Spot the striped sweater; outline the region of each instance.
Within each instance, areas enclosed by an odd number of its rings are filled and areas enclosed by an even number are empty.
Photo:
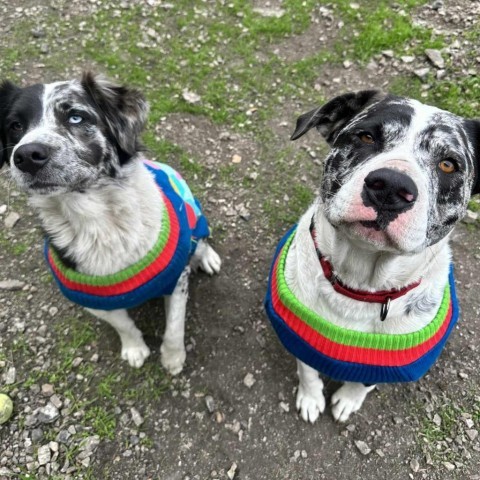
[[[338,381],[361,382],[367,384],[413,381],[418,380],[429,370],[440,354],[458,318],[459,309],[454,287],[453,269],[451,268],[448,283],[445,288],[443,298],[437,313],[431,322],[420,330],[405,334],[390,334],[368,333],[342,328],[331,323],[314,312],[298,300],[289,288],[285,279],[285,264],[289,248],[295,235],[295,226],[284,237],[277,248],[270,274],[265,304],[266,311],[276,332],[286,349],[303,362],[324,374]]]
[[[199,202],[194,198],[188,186],[179,173],[167,165],[144,160],[145,167],[152,173],[159,188],[159,197],[163,198],[164,210],[162,216],[162,223],[158,239],[150,251],[138,262],[114,274],[101,276],[83,274],[65,265],[47,237],[44,248],[45,258],[57,284],[62,292],[69,300],[88,308],[107,310],[135,307],[150,299],[172,293],[179,278],[195,250],[198,239],[209,237],[208,223],[201,210]]]

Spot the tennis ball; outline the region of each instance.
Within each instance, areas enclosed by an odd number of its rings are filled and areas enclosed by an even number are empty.
[[[3,424],[7,422],[10,418],[13,412],[13,403],[9,396],[5,394],[0,394],[0,424]]]

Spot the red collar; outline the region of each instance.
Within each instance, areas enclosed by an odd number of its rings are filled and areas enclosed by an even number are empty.
[[[356,300],[371,303],[378,303],[382,304],[380,315],[382,322],[387,316],[391,301],[403,296],[410,291],[418,286],[421,282],[421,280],[399,289],[384,290],[375,292],[364,291],[350,288],[343,283],[334,273],[332,265],[321,253],[315,239],[315,230],[313,218],[312,219],[310,229],[311,236],[323,271],[326,278],[331,284],[335,291],[343,295]]]

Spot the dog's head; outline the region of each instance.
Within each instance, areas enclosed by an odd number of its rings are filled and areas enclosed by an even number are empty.
[[[145,99],[138,91],[113,84],[101,77],[86,72],[80,80],[34,85],[21,89],[7,80],[0,85],[0,138],[2,145],[0,164],[9,163],[12,169],[12,175],[20,187],[32,193],[51,194],[83,190],[93,185],[102,178],[116,176],[124,165],[140,150],[139,135],[145,123],[148,109]]]
[[[471,195],[480,192],[478,169],[480,161],[480,121],[465,119],[414,100],[383,94],[377,91],[362,91],[336,97],[325,105],[299,117],[291,140],[297,139],[313,127],[317,128],[332,148],[325,162],[321,193],[328,221],[354,241],[374,249],[405,253],[418,252],[444,238],[464,215]]]

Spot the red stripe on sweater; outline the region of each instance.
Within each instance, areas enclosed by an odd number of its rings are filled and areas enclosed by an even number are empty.
[[[72,290],[103,297],[125,294],[141,286],[153,278],[166,268],[170,262],[177,248],[180,233],[179,222],[173,206],[168,198],[162,192],[170,222],[170,232],[168,240],[163,249],[155,260],[131,278],[115,284],[106,286],[97,286],[75,282],[67,279],[55,264],[50,252],[48,254],[50,264],[55,274],[63,285]]]
[[[334,342],[315,330],[303,321],[284,305],[278,295],[277,282],[277,274],[278,261],[277,257],[272,275],[271,297],[273,306],[276,313],[294,332],[319,352],[336,360],[378,366],[402,366],[407,365],[419,359],[439,342],[447,330],[452,317],[452,307],[451,300],[446,317],[438,331],[428,340],[416,346],[401,350],[384,350],[344,345]]]

